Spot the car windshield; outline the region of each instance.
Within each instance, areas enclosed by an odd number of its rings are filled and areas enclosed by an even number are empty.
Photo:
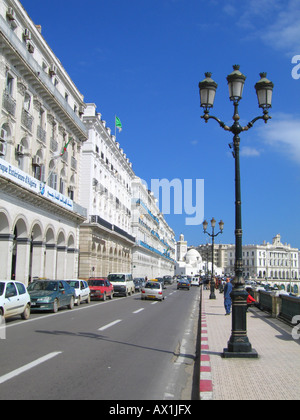
[[[37,281],[39,282],[34,282],[29,285],[28,287],[28,291],[57,291],[58,289],[58,284],[57,282],[49,281]]]
[[[146,283],[145,288],[150,289],[160,289],[160,284],[158,283],[153,283],[155,282],[152,283],[148,282],[150,283]]]
[[[1,281],[0,286],[0,296],[2,296],[5,288],[5,283],[2,283]]]
[[[103,280],[89,280],[88,283],[89,286],[103,286],[105,285],[105,281]]]
[[[71,287],[75,288],[79,288],[79,282],[77,281],[69,281],[71,280],[67,281],[67,282]]]
[[[110,274],[109,276],[108,274],[108,279],[112,282],[125,282],[125,275],[123,274]]]

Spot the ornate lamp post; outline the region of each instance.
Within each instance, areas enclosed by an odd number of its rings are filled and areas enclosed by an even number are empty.
[[[212,234],[211,234],[207,232],[208,222],[205,220],[203,223],[203,227],[204,233],[209,235],[212,239],[212,265],[211,274],[210,291],[210,295],[209,299],[216,299],[215,290],[214,268],[214,238],[218,236],[221,233],[223,233],[224,226],[224,222],[222,220],[219,222],[219,226],[220,230],[219,232],[215,234],[214,231],[216,224],[216,220],[212,217],[211,224],[212,230]]]
[[[219,123],[220,127],[229,132],[233,133],[233,143],[229,145],[233,150],[233,156],[235,160],[235,267],[235,277],[233,282],[234,286],[232,294],[232,334],[228,342],[228,348],[224,350],[223,357],[247,357],[251,358],[258,357],[256,351],[252,347],[247,336],[246,315],[246,304],[247,294],[245,290],[245,282],[243,278],[242,239],[241,195],[240,176],[240,160],[239,156],[240,146],[240,133],[248,130],[253,127],[254,123],[261,119],[266,123],[271,118],[268,113],[268,109],[271,108],[272,101],[273,83],[266,78],[266,73],[260,73],[261,80],[255,86],[259,107],[263,109],[263,115],[255,118],[244,127],[241,126],[239,122],[240,118],[238,108],[239,102],[242,98],[243,89],[246,78],[239,70],[240,66],[235,65],[231,74],[227,76],[229,91],[229,96],[234,106],[233,125],[230,127],[216,117],[209,114],[211,108],[213,108],[217,85],[211,78],[211,73],[206,73],[203,81],[199,83],[201,105],[204,109],[204,115],[200,117],[207,123],[209,119],[213,119]]]

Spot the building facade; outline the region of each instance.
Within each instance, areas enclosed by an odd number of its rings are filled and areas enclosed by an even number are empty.
[[[86,210],[77,204],[79,199],[80,160],[82,143],[87,139],[87,134],[82,118],[84,106],[83,97],[41,35],[41,27],[36,27],[18,0],[3,0],[0,5],[0,209],[0,246],[2,261],[0,268],[0,279],[16,279],[26,284],[34,277],[64,278],[78,276],[79,226],[86,218]]]
[[[215,268],[214,272],[220,275],[224,275],[227,264],[227,255],[228,245],[222,244],[214,244],[214,264]],[[206,274],[210,271],[209,266],[211,267],[212,257],[212,243],[207,243],[205,244],[199,245],[196,249],[200,254],[202,258],[203,262],[205,262],[205,272]]]
[[[267,282],[271,284],[275,284],[281,288],[293,287],[295,285],[299,285],[299,251],[297,248],[293,248],[288,244],[281,243],[281,237],[279,233],[273,238],[272,243],[267,243],[265,242],[261,245],[247,245],[243,246],[243,255],[244,277],[246,279],[255,279]],[[233,274],[234,272],[235,249],[234,245],[228,246],[227,255],[228,264],[225,271],[229,274]]]
[[[132,182],[132,232],[136,239],[132,252],[132,272],[134,277],[147,277],[149,279],[166,275],[174,276],[175,260],[175,236],[174,232],[169,226],[157,205],[157,201],[152,192],[147,189],[140,178],[136,176]]]
[[[87,220],[80,226],[80,252],[79,275],[84,278],[99,276],[105,277],[112,272],[131,272],[132,254],[132,248],[135,242],[135,238],[132,234],[131,217],[131,200],[132,196],[131,185],[134,175],[131,163],[104,120],[101,119],[101,114],[97,112],[95,104],[87,104],[83,119],[85,125],[88,132],[88,138],[82,149],[82,161],[80,189],[81,193],[80,204],[87,208]]]

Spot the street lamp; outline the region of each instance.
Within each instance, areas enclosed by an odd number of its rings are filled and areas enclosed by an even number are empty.
[[[209,114],[211,108],[213,108],[217,85],[211,78],[212,73],[205,73],[205,79],[199,83],[201,107],[204,108],[204,115],[201,116],[207,124],[209,119],[213,119],[219,123],[220,127],[229,132],[233,133],[233,143],[228,145],[233,151],[233,156],[235,160],[235,268],[235,277],[233,282],[234,286],[232,294],[232,333],[228,343],[228,348],[224,350],[223,357],[247,357],[251,358],[258,357],[257,352],[252,347],[247,336],[246,315],[247,304],[246,306],[247,293],[245,290],[245,282],[243,278],[242,239],[241,195],[240,170],[240,160],[239,156],[240,148],[240,139],[239,134],[252,128],[255,122],[262,119],[266,124],[270,118],[268,111],[272,104],[272,95],[274,84],[266,78],[266,73],[260,73],[261,80],[255,86],[259,107],[263,109],[263,115],[255,118],[242,128],[239,122],[240,118],[238,110],[239,102],[242,98],[243,90],[246,78],[240,71],[240,66],[234,64],[232,73],[227,76],[227,80],[229,89],[229,97],[234,106],[233,125],[230,127],[216,117]]]
[[[209,299],[216,299],[215,290],[214,268],[214,238],[218,236],[221,233],[223,233],[224,226],[224,222],[222,220],[219,222],[219,226],[220,230],[216,235],[214,231],[216,225],[216,221],[213,217],[211,221],[212,233],[207,232],[208,222],[204,219],[203,226],[204,233],[209,235],[212,239],[212,265],[211,274],[210,291],[210,295]]]

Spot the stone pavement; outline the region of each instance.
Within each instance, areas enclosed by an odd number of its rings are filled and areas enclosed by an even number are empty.
[[[209,300],[210,290],[203,290],[202,303],[201,340],[200,385],[200,400],[300,400],[300,339],[293,340],[291,327],[279,320],[272,318],[271,315],[254,308],[249,309],[247,316],[247,325],[248,337],[253,349],[258,352],[258,359],[224,359],[221,355],[231,335],[231,316],[225,316],[223,295],[216,291],[216,300]]]

